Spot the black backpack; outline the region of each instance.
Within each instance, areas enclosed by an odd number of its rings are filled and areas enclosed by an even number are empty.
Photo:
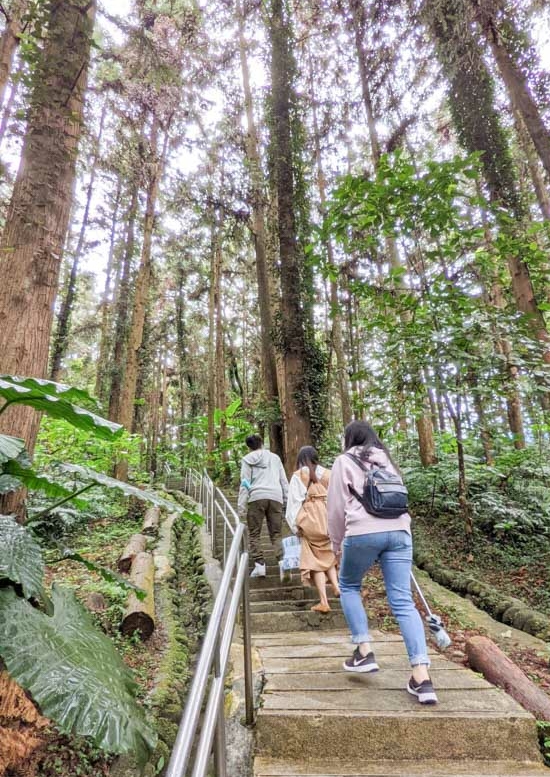
[[[372,467],[367,467],[361,459],[350,453],[345,453],[365,472],[365,478],[363,486],[363,492],[361,495],[349,484],[350,492],[361,504],[368,513],[375,517],[389,519],[397,518],[407,511],[408,505],[408,492],[400,477],[386,469],[373,464]]]

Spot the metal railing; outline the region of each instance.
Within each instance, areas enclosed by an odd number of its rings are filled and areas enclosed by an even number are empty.
[[[184,491],[201,505],[206,528],[211,537],[212,549],[215,553],[221,520],[223,536],[220,560],[223,570],[220,586],[215,600],[167,771],[165,777],[205,777],[213,750],[216,777],[227,777],[224,704],[224,687],[234,629],[240,609],[242,624],[246,718],[246,725],[254,724],[254,708],[251,645],[247,526],[241,523],[235,510],[205,472],[201,474],[189,469],[184,474]],[[197,741],[199,719],[201,723],[200,736]],[[203,707],[204,713],[200,720]]]

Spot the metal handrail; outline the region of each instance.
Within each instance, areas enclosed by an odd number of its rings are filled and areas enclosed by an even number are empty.
[[[213,749],[216,777],[227,777],[224,702],[224,687],[234,629],[240,608],[242,619],[246,720],[247,725],[254,725],[253,677],[252,672],[247,526],[239,521],[237,514],[219,488],[215,487],[208,474],[187,470],[184,476],[184,491],[201,504],[207,530],[211,533],[213,549],[216,545],[217,517],[223,518],[224,537],[222,558],[223,574],[215,600],[167,771],[165,777],[185,777],[192,765],[192,777],[206,777],[210,756]],[[196,739],[199,720],[205,697],[206,705],[201,725],[200,737],[192,760],[192,749]],[[228,530],[231,535],[231,543],[227,549]]]

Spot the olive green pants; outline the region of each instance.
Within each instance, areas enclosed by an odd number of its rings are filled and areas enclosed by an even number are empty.
[[[249,532],[250,557],[253,563],[265,564],[260,538],[264,519],[266,519],[269,536],[274,549],[277,560],[281,560],[283,556],[282,541],[282,515],[283,505],[277,501],[264,499],[248,502],[247,521]]]

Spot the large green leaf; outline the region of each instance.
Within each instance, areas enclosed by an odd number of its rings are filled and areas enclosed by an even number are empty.
[[[130,672],[107,637],[95,627],[90,617],[70,591],[54,586],[52,593],[54,610],[51,618],[16,596],[12,589],[0,590],[0,654],[11,677],[30,693],[44,715],[54,720],[62,731],[91,737],[100,748],[113,753],[133,753],[142,763],[156,744],[156,735],[147,723],[143,711],[135,700],[136,685]]]
[[[45,379],[29,377],[24,377],[8,375],[0,375],[0,379],[13,384],[25,387],[35,392],[62,398],[70,402],[85,403],[91,404],[98,408],[98,400],[90,395],[87,391],[70,386]]]
[[[64,463],[59,466],[64,470],[80,475],[83,479],[92,481],[99,485],[120,490],[127,496],[131,496],[151,503],[172,512],[193,516],[192,521],[197,522],[202,521],[201,517],[193,513],[189,513],[186,509],[174,502],[167,500],[151,491],[146,491],[119,480],[80,465]]]
[[[37,390],[0,378],[0,397],[4,398],[7,403],[22,404],[32,407],[53,417],[64,420],[77,428],[91,432],[104,439],[112,440],[123,434],[123,427],[99,416],[60,397],[43,393]]]
[[[2,464],[9,460],[17,458],[25,449],[25,444],[23,440],[15,437],[0,434],[0,464]]]
[[[21,585],[25,596],[41,598],[43,593],[42,585],[44,574],[44,564],[40,547],[31,533],[27,528],[18,524],[12,516],[0,515],[0,580],[7,579]]]
[[[34,470],[22,466],[16,461],[10,461],[5,465],[4,472],[12,476],[18,480],[21,485],[32,491],[38,491],[43,493],[47,496],[57,500],[69,498],[75,489],[70,489],[52,480],[47,476],[38,475]],[[72,498],[72,503],[81,509],[86,509],[88,504],[84,499]]]

